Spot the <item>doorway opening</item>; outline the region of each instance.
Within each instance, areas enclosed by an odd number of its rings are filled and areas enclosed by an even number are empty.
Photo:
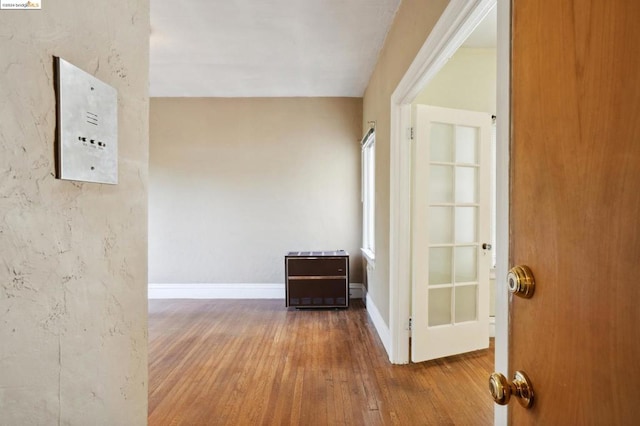
[[[498,283],[506,279],[508,260],[508,166],[509,115],[510,7],[509,2],[493,0],[452,0],[394,92],[391,99],[390,195],[391,200],[390,219],[390,325],[390,343],[389,358],[394,363],[409,363],[409,354],[411,302],[411,146],[407,141],[407,131],[411,126],[411,104],[429,81],[433,79],[473,31],[495,7],[497,14],[497,73],[496,133],[497,137],[496,160],[496,249],[495,278]],[[508,371],[508,300],[506,286],[497,286],[495,302],[496,370]],[[506,418],[506,410],[501,407],[496,410],[496,422]]]

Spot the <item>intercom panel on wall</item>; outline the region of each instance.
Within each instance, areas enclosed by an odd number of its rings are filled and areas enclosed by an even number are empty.
[[[61,58],[56,58],[57,80],[57,117],[58,141],[57,152],[58,156],[57,175],[58,179],[113,184],[118,184],[117,97],[116,89],[99,80],[93,76]]]

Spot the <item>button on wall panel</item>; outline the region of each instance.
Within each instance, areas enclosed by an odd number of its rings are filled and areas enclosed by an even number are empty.
[[[56,58],[57,76],[58,159],[57,176],[60,179],[112,184],[118,184],[117,90],[61,58]]]

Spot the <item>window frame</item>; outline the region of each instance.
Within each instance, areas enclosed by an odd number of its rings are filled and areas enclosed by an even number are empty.
[[[362,140],[361,158],[362,176],[361,194],[362,210],[362,251],[368,261],[372,263],[375,259],[375,161],[375,131],[371,128]]]

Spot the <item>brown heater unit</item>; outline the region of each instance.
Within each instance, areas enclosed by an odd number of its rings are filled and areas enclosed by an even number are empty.
[[[286,306],[298,308],[348,308],[349,300],[349,255],[343,250],[336,251],[322,251],[290,252],[285,256],[286,298]]]

